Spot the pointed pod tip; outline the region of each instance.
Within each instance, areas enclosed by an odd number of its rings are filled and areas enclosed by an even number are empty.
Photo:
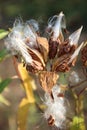
[[[84,29],[83,28],[83,26],[82,24],[80,28]]]
[[[81,26],[78,30],[78,31],[80,34],[83,28],[83,25],[81,25]]]
[[[79,40],[79,38],[81,34],[82,28],[83,30],[83,26],[81,26],[81,27],[69,36],[70,44],[71,45],[77,45]]]
[[[74,59],[75,58],[77,57],[84,43],[83,41],[81,44],[75,51],[72,55],[71,58],[68,63],[71,63]]]
[[[79,37],[83,28],[83,24],[77,31],[78,37]]]
[[[62,10],[59,14],[59,16],[64,16],[64,14]]]

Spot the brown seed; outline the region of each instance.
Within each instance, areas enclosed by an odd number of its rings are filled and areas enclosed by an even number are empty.
[[[58,46],[59,45],[58,41],[53,41],[51,38],[49,41],[49,59],[51,59],[55,58],[56,54],[57,54]]]
[[[49,126],[53,126],[55,121],[52,116],[51,114],[50,117],[47,119],[48,123]]]
[[[60,97],[64,97],[64,94],[62,93],[58,93],[58,95],[56,96]]]

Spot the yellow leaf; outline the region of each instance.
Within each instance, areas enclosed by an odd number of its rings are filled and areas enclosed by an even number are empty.
[[[27,99],[25,98],[23,99],[22,100],[19,106],[18,113],[18,130],[26,130],[27,122],[28,117],[29,105],[30,105]]]
[[[26,68],[22,66],[24,65],[22,64],[18,64],[18,69],[21,79],[23,83],[24,88],[26,93],[27,99],[28,97],[28,102],[30,103],[34,103],[35,101],[33,93],[33,88],[35,88],[35,84],[33,78],[31,77],[30,76],[26,70]]]
[[[25,67],[23,67],[23,64],[18,64],[17,68],[18,66],[18,72],[20,77],[23,84],[23,86],[25,90],[26,94],[26,98],[23,98],[19,106],[18,113],[18,130],[26,130],[28,115],[28,114],[30,103],[34,103],[35,101],[34,95],[33,92],[33,88],[35,88],[35,84],[33,78],[30,76],[29,76],[28,72],[27,72]]]

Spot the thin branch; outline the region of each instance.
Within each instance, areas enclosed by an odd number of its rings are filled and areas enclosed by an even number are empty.
[[[85,82],[87,82],[87,79],[84,80],[73,86],[72,86],[69,84],[68,83],[69,88],[73,89],[78,87]]]

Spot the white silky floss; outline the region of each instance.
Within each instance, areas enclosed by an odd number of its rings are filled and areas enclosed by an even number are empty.
[[[36,40],[36,32],[35,34],[34,30],[33,30],[28,26],[30,25],[25,24],[23,32],[26,39],[27,37],[29,40],[29,47],[33,48],[33,46],[37,45]]]
[[[31,20],[27,20],[26,23],[26,24],[31,25],[29,26],[33,28],[35,32],[39,31],[39,26],[38,22],[34,19],[29,19]]]
[[[48,92],[47,94],[46,92],[45,97],[45,101],[46,109],[44,115],[45,118],[48,119],[49,119],[50,116],[52,116],[54,120],[54,125],[59,128],[62,128],[64,126],[64,122],[66,118],[66,106],[64,104],[64,97],[58,97],[58,94],[61,93],[61,89],[60,86],[56,85],[55,85],[52,90],[52,95],[53,93],[54,101]]]
[[[28,46],[25,42],[27,37],[28,39],[29,37],[29,44],[31,48],[32,46],[32,50],[34,45],[32,44],[35,44],[36,39],[36,35],[35,34],[29,26],[29,25],[21,23],[21,21],[19,20],[15,22],[12,29],[11,34],[10,32],[8,36],[5,40],[5,44],[7,48],[7,50],[12,51],[10,52],[14,55],[18,54],[23,57],[23,58],[27,64],[31,64],[32,62],[32,58],[28,51]]]
[[[80,82],[80,78],[77,72],[73,71],[72,71],[69,76],[69,81],[70,85],[75,85],[79,83]]]

